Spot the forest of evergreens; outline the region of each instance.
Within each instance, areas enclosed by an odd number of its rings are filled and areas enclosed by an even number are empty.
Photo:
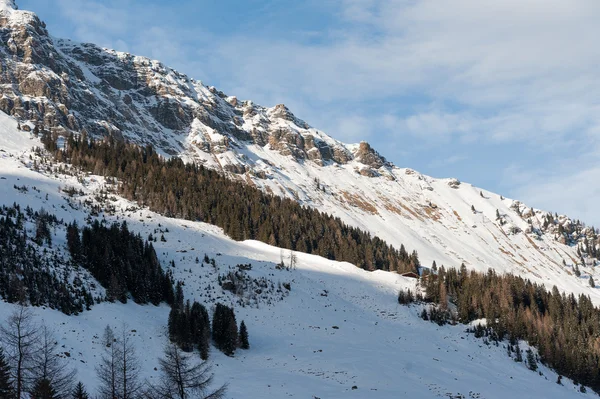
[[[600,392],[600,310],[595,307],[588,296],[560,293],[555,286],[550,292],[543,286],[517,276],[496,274],[491,268],[487,273],[468,272],[464,266],[459,270],[441,268],[436,276],[432,276],[422,281],[425,288],[425,301],[436,303],[436,308],[429,311],[424,310],[423,317],[441,324],[451,320],[467,323],[480,319],[486,319],[485,335],[496,342],[507,339],[511,348],[518,344],[518,340],[525,340],[537,349],[542,362],[577,383],[591,387],[595,392]],[[455,312],[449,310],[449,303],[456,306]],[[406,292],[398,299],[406,302]]]
[[[125,221],[120,224],[114,223],[107,227],[96,219],[90,226],[86,226],[80,231],[76,223],[72,223],[67,226],[67,243],[73,260],[88,270],[100,284],[107,289],[107,300],[111,301],[116,300],[126,303],[129,296],[137,303],[150,303],[157,305],[162,302],[173,303],[173,283],[171,277],[163,271],[152,244],[129,231]]]
[[[44,305],[61,311],[66,314],[71,314],[81,312],[93,304],[94,300],[84,286],[75,283],[70,278],[70,273],[57,273],[57,266],[62,265],[66,267],[64,260],[52,250],[52,237],[51,230],[63,222],[44,210],[35,211],[28,207],[23,210],[17,203],[12,206],[1,206],[0,211],[0,297],[11,303],[26,301],[35,307]]]

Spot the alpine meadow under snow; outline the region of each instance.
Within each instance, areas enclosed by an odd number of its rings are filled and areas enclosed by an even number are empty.
[[[181,285],[185,299],[205,305],[210,316],[218,303],[233,307],[237,323],[244,321],[249,333],[249,349],[238,349],[229,357],[212,345],[209,358],[216,387],[227,384],[226,398],[395,398],[402,397],[501,398],[509,397],[558,398],[593,396],[567,378],[557,385],[558,374],[540,363],[536,372],[507,356],[506,343],[478,339],[461,324],[441,326],[421,320],[422,303],[405,306],[398,303],[399,291],[420,292],[419,280],[367,265],[364,270],[355,265],[253,241],[234,241],[218,227],[198,221],[169,218],[118,194],[119,182],[112,177],[85,173],[55,159],[43,147],[40,134],[63,147],[70,135],[125,140],[142,146],[151,145],[168,160],[179,157],[189,164],[201,165],[264,193],[291,199],[306,207],[338,217],[343,222],[385,240],[390,245],[418,251],[421,270],[428,270],[433,261],[440,266],[513,274],[567,294],[588,295],[595,305],[600,305],[600,293],[589,279],[597,280],[598,232],[578,221],[536,209],[454,179],[437,179],[389,163],[367,143],[343,144],[294,116],[283,104],[268,108],[224,94],[150,59],[52,37],[34,13],[18,10],[12,0],[0,0],[0,171],[0,208],[14,206],[57,217],[42,240],[35,239],[38,227],[30,219],[24,222],[23,240],[31,244],[36,255],[47,262],[43,271],[75,290],[83,290],[94,303],[70,314],[46,306],[32,307],[36,322],[50,328],[58,341],[59,355],[95,397],[100,385],[96,373],[106,346],[101,339],[106,325],[127,334],[140,361],[140,381],[152,384],[160,379],[159,359],[169,341],[169,305],[137,304],[130,295],[125,303],[110,300],[113,284],[104,287],[92,272],[71,261],[67,225],[90,226],[97,220],[108,226],[125,222],[129,231],[150,242],[165,274]],[[0,300],[0,321],[6,320],[19,305]]]

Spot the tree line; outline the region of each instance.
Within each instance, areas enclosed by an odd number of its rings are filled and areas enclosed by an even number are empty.
[[[129,231],[127,224],[124,220],[120,225],[116,222],[108,226],[96,220],[89,226],[85,226],[80,230],[76,222],[68,224],[66,234],[69,251],[74,262],[81,265],[90,272],[103,287],[107,288],[107,300],[111,301],[118,300],[126,304],[129,295],[137,303],[143,304],[150,303],[157,305],[162,302],[173,303],[173,282],[170,274],[163,271],[152,243]]]
[[[442,324],[453,320],[466,323],[485,318],[487,322],[487,336],[497,342],[507,338],[512,348],[522,339],[538,349],[540,360],[561,375],[571,378],[575,383],[591,387],[595,392],[600,393],[600,347],[597,340],[600,335],[600,310],[594,306],[589,296],[560,293],[555,285],[550,292],[543,286],[517,276],[496,274],[491,268],[487,273],[469,272],[463,264],[460,270],[440,268],[437,275],[431,275],[422,281],[425,290],[424,300],[438,305],[429,311],[423,310],[423,317]],[[455,304],[455,312],[450,312],[449,303]],[[398,297],[406,302],[407,294]]]
[[[88,140],[84,134],[76,138],[72,134],[68,139],[64,148],[60,150],[51,136],[47,134],[42,137],[45,148],[59,160],[64,161],[83,171],[118,178],[118,190],[121,195],[166,216],[206,222],[223,228],[226,234],[236,240],[254,239],[273,245],[341,261],[347,261],[367,270],[415,271],[419,264],[417,252],[408,253],[403,247],[398,250],[368,233],[346,225],[340,219],[311,208],[302,206],[292,200],[264,193],[258,189],[237,181],[232,181],[217,172],[193,163],[185,163],[175,156],[167,160],[160,156],[151,146],[141,147],[109,137],[102,141]]]

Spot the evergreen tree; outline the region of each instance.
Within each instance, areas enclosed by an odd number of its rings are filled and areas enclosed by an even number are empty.
[[[46,379],[41,379],[36,382],[33,389],[31,393],[31,399],[59,399],[57,394],[50,381]]]
[[[66,237],[69,250],[73,260],[77,263],[79,263],[81,259],[82,252],[82,248],[80,235],[79,228],[76,221],[68,225],[67,228]]]
[[[537,371],[538,366],[537,363],[535,356],[535,355],[531,349],[528,349],[527,352],[527,364],[529,369],[533,371]]]
[[[516,349],[515,352],[516,352],[515,361],[518,362],[522,362],[523,360],[522,354],[522,350],[521,350],[519,345],[517,341]]]
[[[4,354],[2,347],[0,347],[0,398],[4,398],[8,399],[12,398],[14,393],[13,388],[11,381],[11,371]]]
[[[239,331],[240,348],[243,349],[249,349],[250,345],[249,346],[249,341],[247,328],[244,321],[242,320]]]
[[[592,276],[590,276],[589,279],[589,285],[593,288],[595,288],[595,284],[594,280]]]
[[[79,382],[76,386],[74,391],[72,395],[72,399],[89,399],[89,395],[86,390],[82,382]]]
[[[204,306],[197,302],[194,302],[191,308],[190,317],[191,320],[192,336],[200,353],[200,357],[204,360],[208,359],[210,344],[210,322],[207,310]]]
[[[213,327],[212,329],[213,339],[218,349],[227,355],[232,356],[238,346],[238,336],[237,325],[233,309],[221,304],[217,304],[213,318]]]

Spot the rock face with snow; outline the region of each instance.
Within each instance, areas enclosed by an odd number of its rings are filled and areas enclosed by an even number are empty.
[[[390,164],[367,143],[345,144],[312,127],[297,117],[283,104],[268,108],[230,96],[148,58],[51,37],[42,21],[33,13],[16,9],[12,0],[0,0],[0,110],[21,120],[22,125],[64,134],[85,131],[94,138],[110,135],[140,143],[151,143],[165,155],[175,155],[220,171],[270,193],[295,199],[301,203],[338,216],[349,224],[365,229],[394,245],[418,250],[423,265],[433,262],[456,267],[462,264],[482,271],[488,268],[520,274],[541,282],[566,288],[566,280],[585,286],[588,282],[583,278],[597,261],[586,253],[593,253],[598,243],[594,230],[575,227],[570,219],[529,208],[522,204],[476,188],[455,179],[436,179]],[[572,266],[582,264],[582,279],[573,275]],[[557,277],[549,281],[541,277],[549,273]]]

